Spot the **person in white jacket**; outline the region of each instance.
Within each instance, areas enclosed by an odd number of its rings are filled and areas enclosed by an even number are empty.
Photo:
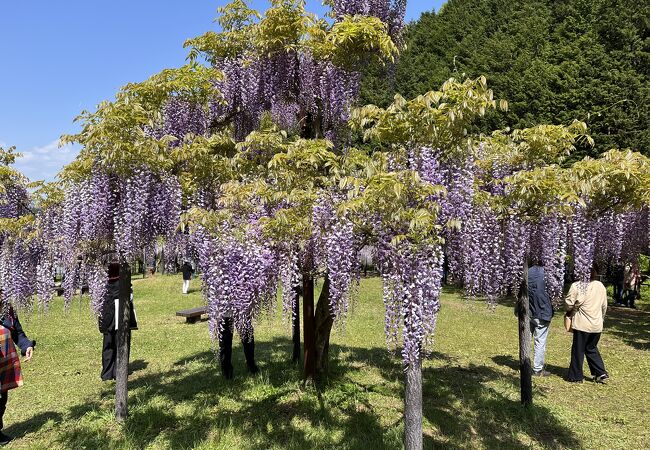
[[[596,382],[605,383],[609,378],[603,360],[597,347],[603,328],[603,323],[607,308],[607,294],[605,286],[597,279],[597,267],[593,267],[591,277],[591,281],[587,283],[578,281],[573,283],[565,300],[567,314],[572,320],[573,343],[571,350],[571,360],[568,373],[567,380],[571,382],[582,382],[584,378],[583,371],[583,364],[585,356],[592,376]]]

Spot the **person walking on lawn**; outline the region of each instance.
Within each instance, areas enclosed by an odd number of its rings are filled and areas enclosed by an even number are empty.
[[[189,292],[190,281],[192,277],[194,271],[189,261],[185,260],[182,266],[181,265],[181,270],[183,278],[183,287],[182,294],[188,294]]]
[[[584,378],[583,371],[583,364],[585,356],[592,376],[595,382],[604,383],[609,379],[603,360],[597,347],[603,328],[603,323],[607,308],[607,292],[605,286],[597,279],[598,275],[597,267],[593,267],[591,274],[591,281],[587,283],[578,281],[573,283],[565,300],[566,311],[567,317],[571,318],[571,330],[573,334],[573,341],[571,351],[571,360],[568,373],[567,380],[571,382],[582,382]]]
[[[545,272],[543,267],[536,260],[528,270],[528,293],[530,314],[531,322],[530,326],[534,341],[534,353],[533,376],[540,376],[544,377],[551,374],[544,369],[546,345],[550,323],[554,313],[550,299],[545,284]]]
[[[9,390],[22,386],[23,382],[20,361],[15,348],[15,343],[20,348],[24,363],[31,360],[36,342],[28,338],[23,330],[16,314],[10,305],[0,321],[0,445],[7,445],[13,438],[3,433],[3,418],[6,408]]]

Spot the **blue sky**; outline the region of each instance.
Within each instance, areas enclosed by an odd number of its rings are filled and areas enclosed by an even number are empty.
[[[76,156],[75,148],[58,148],[58,139],[62,134],[75,132],[78,128],[73,119],[84,109],[92,109],[102,100],[112,98],[119,87],[128,82],[142,80],[166,67],[176,67],[185,63],[186,51],[181,47],[184,40],[215,28],[216,7],[226,4],[227,0],[114,0],[101,2],[74,0],[57,1],[0,1],[0,146],[14,145],[25,155],[15,166],[30,178],[52,180],[58,171]],[[438,10],[443,0],[412,0],[407,3],[407,20],[416,19],[424,11]],[[321,15],[324,11],[319,1],[310,0],[308,9]],[[251,4],[255,9],[265,10],[269,4],[265,1],[255,0]]]

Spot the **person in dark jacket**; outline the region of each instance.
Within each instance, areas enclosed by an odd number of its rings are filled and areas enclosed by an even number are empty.
[[[184,261],[183,265],[181,266],[181,270],[183,277],[183,287],[182,294],[188,294],[189,290],[190,281],[192,277],[194,271],[191,265],[188,261]]]
[[[545,284],[545,270],[537,261],[528,270],[528,293],[530,314],[531,322],[530,326],[534,341],[534,353],[533,376],[547,376],[551,374],[544,369],[546,344],[550,322],[553,316],[553,310],[549,296]]]
[[[32,358],[36,341],[31,340],[27,337],[13,308],[9,307],[0,322],[2,334],[1,356],[0,371],[0,445],[5,445],[13,439],[1,431],[3,428],[3,418],[6,408],[8,397],[8,390],[18,387],[22,385],[22,377],[20,369],[20,363],[15,351],[14,343],[19,347],[25,363]]]
[[[117,351],[117,334],[118,322],[116,321],[119,304],[119,293],[120,289],[119,276],[120,265],[116,263],[110,263],[108,269],[108,278],[106,294],[103,303],[100,317],[98,321],[99,330],[103,335],[102,362],[101,380],[106,381],[115,379],[115,366]],[[130,355],[131,335],[131,330],[137,329],[137,321],[133,304],[132,288],[131,293],[127,307],[130,307],[130,323],[127,344]]]

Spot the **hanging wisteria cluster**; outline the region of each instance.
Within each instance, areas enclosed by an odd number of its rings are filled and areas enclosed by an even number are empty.
[[[191,239],[198,255],[199,263],[203,269],[201,275],[204,288],[204,295],[207,300],[211,334],[215,340],[221,335],[223,318],[231,317],[235,328],[243,339],[251,339],[254,321],[262,310],[269,309],[274,302],[278,285],[278,257],[277,252],[260,238],[259,231],[250,230],[244,238],[237,238],[225,227],[215,234],[208,233],[205,229],[199,228],[192,235]]]
[[[166,238],[171,244],[165,255],[175,257],[174,251],[179,248],[177,228],[181,211],[181,195],[179,182],[173,177],[156,175],[144,167],[136,168],[129,177],[120,177],[107,174],[100,170],[93,171],[92,175],[78,183],[70,183],[66,189],[60,220],[58,241],[60,246],[60,263],[63,267],[64,276],[62,284],[66,301],[70,302],[74,293],[86,282],[88,286],[93,310],[98,314],[103,301],[107,279],[107,263],[110,259],[131,261],[141,256],[144,248],[151,246],[157,237]],[[58,218],[52,216],[48,223]]]
[[[385,331],[389,347],[400,348],[405,365],[418,361],[422,354],[425,354],[433,336],[440,307],[440,298],[443,272],[443,256],[441,246],[431,245],[417,246],[406,243],[395,245],[384,239],[378,243],[378,261],[383,283],[383,299],[386,310],[385,321]]]
[[[315,265],[328,274],[330,286],[329,291],[330,312],[335,320],[344,320],[349,309],[354,287],[358,284],[360,274],[359,259],[360,244],[359,237],[355,232],[353,223],[345,217],[340,217],[336,211],[336,195],[322,195],[313,207],[313,219],[314,229],[312,245],[315,249]]]
[[[216,83],[216,87],[223,93],[223,101],[216,101],[212,104],[210,123],[220,124],[231,123],[234,128],[234,137],[239,141],[259,126],[261,116],[268,111],[278,125],[287,130],[299,132],[308,120],[308,116],[315,120],[318,116],[322,131],[327,138],[336,141],[345,130],[350,108],[359,95],[360,83],[359,73],[339,68],[330,62],[316,59],[307,51],[300,53],[288,51],[281,54],[272,55],[268,58],[251,60],[246,56],[222,58],[215,66],[224,73],[225,79]]]
[[[54,283],[54,267],[51,249],[47,244],[51,230],[40,230],[37,224],[32,221],[23,223],[21,232],[0,231],[0,312],[4,312],[9,305],[24,309],[32,307],[34,300],[38,299],[41,306],[46,307],[52,297],[52,290]],[[21,177],[8,177],[3,177],[0,192],[0,219],[20,220],[31,214],[31,200],[24,181]],[[7,171],[11,171],[7,167],[3,167]]]

